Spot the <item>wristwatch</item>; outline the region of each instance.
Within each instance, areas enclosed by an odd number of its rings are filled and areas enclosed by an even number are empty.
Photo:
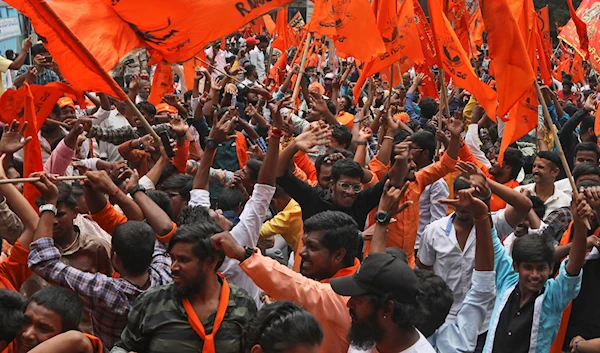
[[[205,149],[216,149],[218,145],[214,138],[207,137],[205,140]]]
[[[244,246],[245,254],[244,260],[241,261],[243,261],[247,259],[252,256],[255,252],[256,251],[252,248],[247,246]]]
[[[129,194],[133,199],[135,193],[137,193],[139,191],[146,193],[146,189],[142,186],[138,184],[139,185],[134,186],[130,191]]]
[[[55,205],[51,204],[45,204],[39,207],[39,214],[41,215],[43,212],[48,211],[49,211],[53,212],[56,217],[57,213],[57,208]]]
[[[391,218],[391,217],[387,212],[381,211],[377,211],[375,214],[375,219],[377,223],[386,225],[387,224],[390,222]]]

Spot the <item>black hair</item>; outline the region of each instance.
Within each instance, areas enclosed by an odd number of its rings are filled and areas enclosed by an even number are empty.
[[[527,262],[535,263],[540,262],[545,262],[552,268],[554,261],[554,248],[552,240],[550,237],[542,234],[528,234],[521,237],[518,237],[513,246],[512,255],[513,260],[518,267],[520,263]]]
[[[61,110],[59,105],[57,104],[55,104],[51,112],[51,115],[55,115],[53,116],[58,117],[61,115]]]
[[[576,187],[579,191],[580,188],[584,188],[584,189],[597,186],[600,186],[600,181],[594,180],[585,180],[578,183],[577,183]]]
[[[589,162],[585,162],[576,166],[573,170],[573,177],[576,182],[580,177],[587,175],[595,175],[600,177],[600,167],[596,164]]]
[[[344,99],[344,104],[343,108],[345,112],[352,113],[353,103],[352,99],[348,96],[343,96],[340,98]]]
[[[463,179],[469,180],[469,176],[466,174],[462,173],[456,177],[453,183],[454,193],[456,196],[458,193],[458,191],[467,189],[471,187],[471,185],[466,181]]]
[[[252,73],[256,72],[256,66],[252,64],[248,63],[249,64],[244,65],[245,75],[247,77],[251,75]],[[247,91],[246,94],[247,96]]]
[[[43,44],[39,43],[34,45],[33,45],[30,50],[31,50],[31,56],[34,57],[39,54],[49,53],[49,52],[45,47]]]
[[[320,345],[323,339],[323,331],[320,324],[312,314],[306,310],[289,301],[279,301],[274,303],[266,305],[252,318],[247,322],[244,328],[242,338],[242,352],[247,353],[251,352],[252,347],[258,344],[260,345],[264,353],[284,353],[296,346],[305,346]]]
[[[61,317],[62,325],[62,332],[66,332],[72,330],[77,330],[83,315],[83,305],[81,300],[77,294],[71,290],[63,287],[51,286],[42,289],[33,294],[29,299],[27,303],[27,307],[32,302],[57,313]]]
[[[595,122],[595,117],[591,115],[587,115],[589,116],[584,117],[581,122],[580,125],[580,133],[583,132],[587,132],[590,128],[593,132],[594,128]]]
[[[117,225],[114,230],[111,240],[111,251],[115,252],[120,257],[124,269],[132,275],[141,275],[147,272],[152,261],[154,250],[154,246],[156,239],[155,233],[148,223],[137,221],[127,221],[127,222]]]
[[[254,38],[260,42],[265,43],[269,43],[269,41],[267,37],[263,35],[258,35]]]
[[[424,318],[422,314],[423,310],[421,303],[417,300],[412,302],[405,303],[401,303],[395,300],[391,294],[382,295],[368,294],[363,296],[373,305],[376,313],[380,309],[385,307],[388,301],[392,301],[394,304],[394,311],[391,318],[394,323],[402,330],[406,331],[421,324]]]
[[[429,120],[431,119],[438,113],[439,109],[438,104],[434,98],[427,96],[428,97],[423,97],[419,103],[418,105],[419,105],[421,112],[421,116],[425,119]]]
[[[217,207],[223,211],[230,211],[235,210],[239,206],[241,206],[243,202],[244,204],[245,198],[244,194],[237,188],[227,187],[221,190],[218,195],[217,202]]]
[[[510,179],[516,179],[520,171],[523,166],[523,156],[522,152],[518,149],[513,147],[507,147],[504,153],[504,163],[511,167]]]
[[[435,137],[436,131],[437,133],[436,127],[431,124],[425,124],[422,128],[421,130],[425,132],[428,132],[434,135]],[[418,122],[417,123],[418,125]]]
[[[402,249],[394,247],[387,247],[385,252],[390,255],[402,261],[407,264],[408,264],[408,262],[406,254]]]
[[[57,205],[62,204],[74,210],[77,206],[77,200],[73,192],[71,185],[64,182],[57,182],[56,185],[58,189],[58,195],[56,203]],[[40,206],[46,203],[43,197],[40,197],[36,202],[37,205]]]
[[[600,149],[596,143],[590,142],[580,142],[575,146],[575,150],[574,152],[575,156],[579,151],[588,151],[596,153],[596,161],[600,160]]]
[[[169,161],[167,165],[163,170],[156,185],[159,186],[167,179],[172,176],[178,173],[177,168]]]
[[[24,316],[25,302],[24,298],[17,292],[6,289],[0,289],[0,341],[10,342],[14,340],[18,332],[26,325],[27,321]]]
[[[170,219],[174,219],[174,213],[172,204],[170,199],[167,193],[163,191],[155,190],[147,190],[146,195],[164,211],[168,215]]]
[[[203,222],[205,223],[188,224],[177,229],[169,241],[168,250],[169,253],[176,243],[187,243],[192,245],[192,253],[202,261],[212,257],[216,259],[217,263],[215,270],[219,268],[222,264],[225,256],[223,252],[212,247],[211,238],[214,234],[224,231],[213,222]]]
[[[344,266],[352,266],[354,259],[357,255],[359,250],[359,239],[360,235],[356,221],[352,217],[345,213],[338,211],[324,211],[314,215],[304,221],[304,232],[307,233],[313,231],[324,231],[322,239],[322,243],[331,253],[341,248],[346,249],[346,254],[344,258]]]
[[[145,112],[152,116],[155,116],[156,114],[156,110],[155,106],[151,103],[147,101],[144,101],[137,103],[136,106],[141,112]]]
[[[193,189],[194,177],[190,175],[186,174],[174,174],[163,181],[160,185],[160,190],[173,189],[177,189],[184,200],[189,201],[191,196],[190,195],[191,190]]]
[[[328,108],[331,114],[336,115],[337,111],[337,109],[335,103],[330,99],[326,99],[325,101]]]
[[[341,145],[346,146],[343,148],[348,148],[351,146],[352,138],[352,133],[350,129],[346,126],[344,125],[334,125],[332,128],[332,133],[331,137],[337,141],[339,145]]]
[[[415,326],[426,338],[430,336],[444,323],[453,303],[453,292],[442,278],[430,271],[416,269],[414,271],[418,279],[418,290],[417,301],[420,302],[422,311],[421,315],[422,319],[420,323]]]
[[[360,164],[350,159],[345,158],[338,160],[333,164],[331,173],[332,181],[337,182],[341,176],[345,176],[353,178],[360,178],[361,180],[364,176],[364,171],[360,165]]]
[[[208,211],[208,208],[201,206],[195,206],[191,207],[187,207],[182,209],[179,216],[178,221],[178,225],[181,226],[198,223],[206,223],[204,222],[214,223]]]
[[[569,116],[573,116],[577,111],[579,108],[574,104],[570,102],[567,102],[563,107],[563,111],[567,113]]]
[[[550,161],[554,166],[554,168],[558,168],[560,169],[562,165],[561,162],[559,155],[555,152],[551,151],[541,151],[537,153],[537,157]]]
[[[246,162],[246,165],[250,171],[250,179],[255,183],[258,179],[258,175],[260,170],[262,166],[262,162],[259,160],[255,159],[251,159]]]
[[[325,159],[331,155],[335,153],[339,153],[343,154],[345,158],[349,158],[352,159],[354,158],[354,154],[350,151],[346,149],[333,148],[325,153],[318,156],[314,163],[317,175],[319,175],[321,166],[325,163]]]
[[[435,155],[436,145],[436,136],[428,131],[419,131],[412,134],[410,138],[410,141],[415,143],[422,149],[429,152],[430,160],[432,160]]]
[[[546,206],[543,200],[542,201],[539,197],[531,195],[533,196],[529,196],[532,203],[532,208],[536,214],[541,220],[545,218],[544,217],[546,210]]]

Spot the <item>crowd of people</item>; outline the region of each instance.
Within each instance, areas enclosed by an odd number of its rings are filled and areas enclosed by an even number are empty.
[[[357,352],[405,353],[456,352],[600,352],[600,325],[595,304],[600,291],[600,151],[594,131],[597,82],[595,71],[588,70],[585,85],[573,83],[568,74],[541,89],[554,126],[545,125],[540,104],[540,126],[503,151],[503,164],[498,163],[504,122],[488,116],[470,93],[450,81],[441,86],[436,70],[434,79],[448,94],[448,102],[424,95],[421,84],[428,77],[410,70],[395,79],[377,73],[362,89],[360,97],[351,96],[360,71],[356,64],[316,49],[298,66],[292,48],[281,85],[269,72],[280,54],[267,36],[245,37],[235,34],[206,48],[207,66],[196,68],[193,82],[186,82],[182,67],[174,65],[174,88],[157,104],[148,103],[154,74],[145,51],[133,53],[112,73],[160,138],[156,139],[127,104],[100,92],[85,92],[90,104],[84,109],[67,96],[60,98],[39,131],[44,170],[32,174],[39,197],[33,206],[23,194],[23,184],[1,181],[22,177],[25,144],[23,121],[5,124],[0,142],[0,232],[3,245],[0,266],[0,345],[1,353],[70,352],[336,353]],[[42,85],[64,79],[44,44],[27,41],[17,58],[0,60],[0,70],[11,76],[6,90],[27,83]],[[473,62],[482,80],[490,78],[486,53]],[[557,148],[561,144],[577,189],[569,182]],[[59,176],[86,176],[79,180],[57,181]],[[292,94],[297,80],[301,91],[297,100]],[[30,49],[32,65],[23,65]]]

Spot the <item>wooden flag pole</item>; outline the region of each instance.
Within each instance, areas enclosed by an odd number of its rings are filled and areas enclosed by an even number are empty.
[[[72,126],[68,124],[54,119],[48,118],[47,117],[46,121],[50,122],[50,123],[65,127],[70,129]]]
[[[265,74],[265,80],[264,85],[267,86],[268,86],[269,80],[269,75],[272,63],[273,47],[272,45],[273,41],[272,41],[270,46],[267,63]]]
[[[579,193],[576,187],[576,185],[568,163],[565,156],[564,151],[560,142],[558,136],[551,118],[545,101],[539,85],[536,79],[534,85],[537,93],[538,99],[541,105],[546,124],[550,127],[562,164],[573,191],[573,197],[577,198]],[[584,222],[588,230],[592,229],[588,219],[585,219]]]
[[[40,180],[40,177],[29,177],[25,178],[3,179],[0,180],[0,185],[5,184],[13,184],[27,182],[36,182]],[[59,176],[56,179],[59,181],[82,180],[88,178],[85,176]]]
[[[244,86],[244,87],[251,88],[244,84],[235,77],[230,75],[227,73],[217,68],[216,66],[209,63],[198,57],[195,57],[195,59],[209,66],[218,72],[233,80],[236,84],[240,84]]]
[[[96,71],[109,86],[118,96],[117,98],[126,102],[128,106],[132,107],[134,113],[155,140],[160,140],[158,136],[151,126],[120,86],[117,83],[110,75],[109,73],[105,71],[97,60],[66,25],[56,14],[48,4],[46,1],[38,1],[39,5],[44,11],[44,15],[48,15],[52,17],[65,37],[68,37],[73,44],[75,44],[74,50],[79,56],[84,57],[93,65]]]
[[[294,103],[297,98],[299,93],[301,82],[303,78],[304,71],[309,47],[312,40],[312,32],[309,32],[306,38],[306,40],[303,53],[300,64],[300,69],[296,80],[294,89],[292,97],[292,104],[295,104]]]

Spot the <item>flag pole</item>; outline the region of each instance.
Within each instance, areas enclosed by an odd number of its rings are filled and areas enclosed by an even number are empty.
[[[270,44],[270,47],[268,57],[267,64],[265,72],[265,83],[264,81],[265,86],[268,86],[269,78],[269,74],[272,63],[273,45],[273,41],[275,40],[272,40]]]
[[[3,179],[0,180],[0,185],[7,184],[13,184],[27,182],[35,182],[40,181],[40,177],[29,177],[25,178]],[[63,181],[82,180],[88,178],[85,176],[58,176],[56,179],[59,181]]]
[[[86,58],[93,66],[101,77],[118,96],[117,98],[125,101],[127,105],[131,108],[138,119],[155,140],[156,141],[160,141],[160,139],[152,127],[123,90],[111,76],[105,71],[97,60],[81,42],[64,22],[59,18],[46,1],[40,1],[36,3],[41,6],[45,12],[54,19],[65,36],[70,38],[75,45],[75,51],[81,56]]]
[[[537,80],[535,80],[534,84],[539,101],[541,105],[546,124],[550,127],[555,143],[557,147],[559,156],[564,169],[571,186],[573,193],[574,198],[577,198],[579,193],[576,187],[574,179],[567,161],[565,156],[564,151],[558,137],[556,130],[553,128],[554,124],[551,118],[544,98]],[[588,230],[592,229],[588,219],[585,219],[584,222]]]
[[[296,80],[294,89],[292,97],[292,102],[296,102],[295,101],[298,96],[300,88],[302,78],[303,78],[304,71],[309,47],[312,40],[312,32],[309,32],[306,38],[306,40],[300,64],[300,69]]]

